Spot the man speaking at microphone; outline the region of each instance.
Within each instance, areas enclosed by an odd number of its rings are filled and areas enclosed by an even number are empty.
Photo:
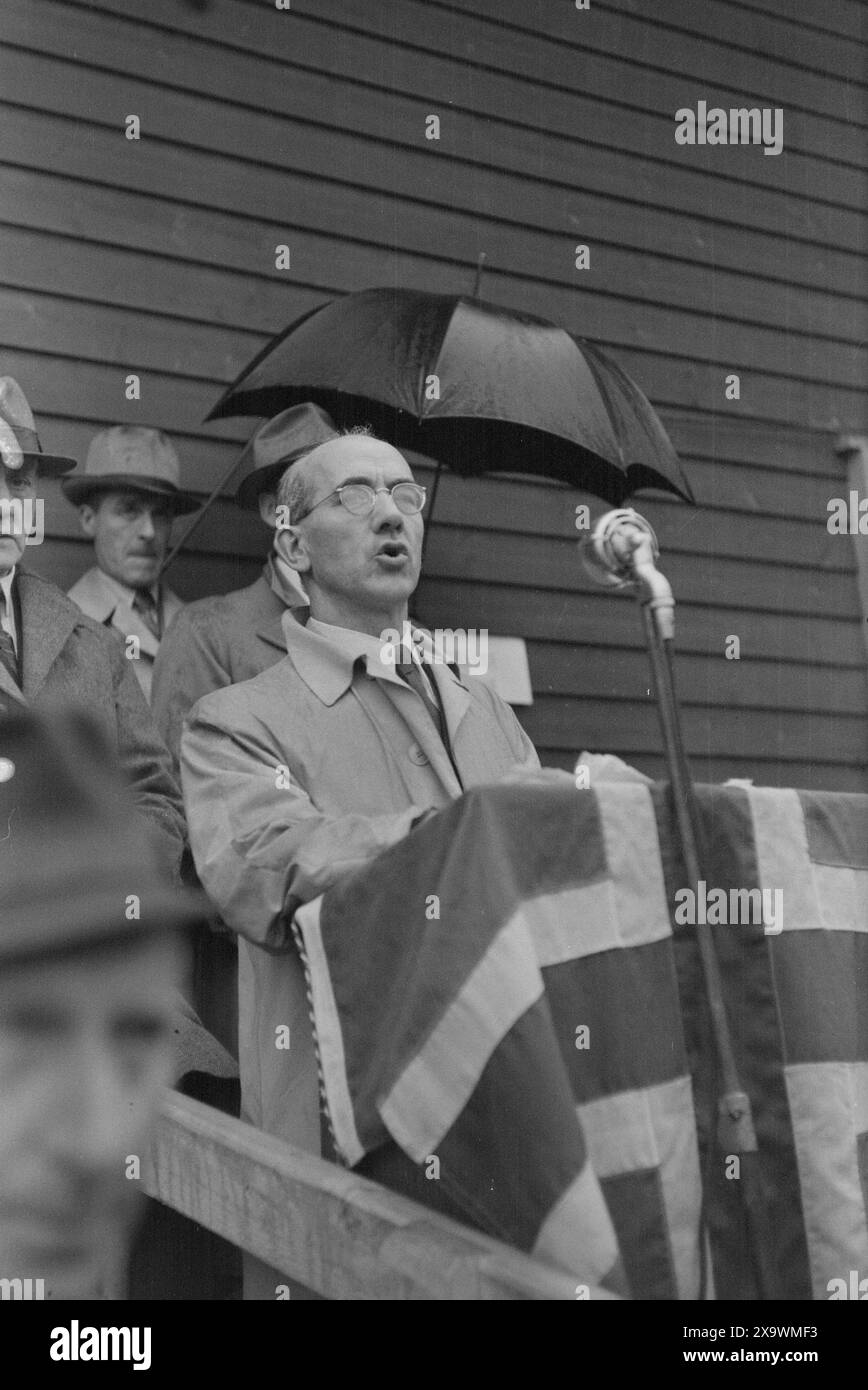
[[[255,678],[204,696],[192,710],[181,744],[181,767],[193,853],[201,880],[225,921],[240,937],[240,1061],[244,1110],[250,1121],[310,1150],[320,1148],[316,1071],[302,969],[292,943],[290,922],[294,909],[408,834],[416,823],[473,786],[494,782],[518,768],[540,769],[535,750],[508,706],[482,681],[460,678],[445,664],[421,664],[416,647],[396,650],[383,634],[405,631],[409,600],[419,583],[425,494],[399,451],[364,432],[332,438],[297,460],[284,478],[276,502],[284,523],[275,541],[283,560],[301,577],[311,608],[306,626],[288,612],[282,622],[287,656]],[[292,1066],[275,1046],[275,1026],[290,1026]]]

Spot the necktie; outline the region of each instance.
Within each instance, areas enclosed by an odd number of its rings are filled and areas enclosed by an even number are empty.
[[[14,643],[10,634],[0,625],[0,663],[4,666],[16,685],[20,687],[18,662]],[[4,595],[0,591],[0,624],[6,611]]]
[[[417,695],[421,695],[421,701],[434,721],[434,725],[449,756],[453,772],[458,780],[459,788],[464,786],[449,740],[449,729],[447,725],[447,717],[442,710],[439,694],[432,695],[420,666],[413,662],[395,662],[395,669],[401,677]],[[437,688],[431,680],[435,693]]]
[[[427,711],[434,722],[451,763],[459,784],[463,788],[463,781],[454,757],[449,737],[447,722],[437,694],[432,695],[425,677],[419,665],[414,661],[396,664],[396,671],[410,687],[421,697]],[[436,693],[436,687],[432,680],[431,685]]]
[[[146,589],[138,589],[135,593],[132,605],[133,609],[137,612],[154,637],[159,640],[161,636],[161,625],[159,608],[150,590]]]
[[[438,702],[433,698],[421,669],[415,662],[396,664],[396,671],[402,678],[422,699],[427,711],[445,742],[444,731],[444,721]]]

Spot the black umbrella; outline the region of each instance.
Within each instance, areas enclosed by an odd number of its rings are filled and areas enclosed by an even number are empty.
[[[264,347],[217,402],[207,419],[244,415],[268,418],[295,404],[314,399],[343,427],[368,422],[380,437],[436,459],[437,469],[428,508],[429,527],[443,464],[464,477],[507,471],[550,477],[592,493],[617,506],[641,487],[663,488],[693,503],[693,493],[657,414],[631,378],[600,348],[545,320],[469,297],[387,288],[366,290],[330,301],[299,318]],[[163,562],[164,571],[191,535],[236,469],[232,464]]]
[[[542,319],[465,296],[447,296],[400,289],[371,289],[333,300],[304,315],[266,345],[220,399],[208,418],[242,415],[270,416],[311,398],[328,411],[340,426],[369,422],[377,435],[434,458],[462,476],[503,470],[556,478],[618,505],[639,488],[658,486],[692,502],[693,496],[673,448],[653,408],[633,381],[599,348]]]

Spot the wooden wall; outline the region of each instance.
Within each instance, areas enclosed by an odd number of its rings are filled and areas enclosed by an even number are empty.
[[[732,0],[592,0],[588,12],[559,0],[294,0],[288,13],[263,0],[153,0],[135,9],[123,0],[4,0],[0,28],[0,322],[0,369],[19,378],[37,413],[45,445],[82,456],[95,429],[120,420],[162,425],[177,440],[191,485],[204,492],[256,422],[200,423],[222,389],[270,335],[329,296],[392,283],[444,292],[469,292],[478,251],[488,254],[483,297],[552,318],[609,348],[656,404],[689,471],[700,507],[652,497],[636,499],[657,530],[679,603],[679,674],[689,751],[698,777],[754,776],[761,783],[868,788],[865,655],[852,541],[827,534],[827,501],[845,491],[846,468],[833,449],[838,433],[866,431],[866,55],[858,0],[736,2]],[[546,761],[569,766],[580,748],[612,751],[660,775],[659,736],[635,604],[593,590],[579,566],[573,514],[582,494],[537,482],[446,478],[440,490],[420,604],[429,622],[526,637],[536,700],[521,716]],[[186,597],[235,587],[255,576],[266,537],[257,519],[238,515],[223,502],[173,572]],[[674,112],[698,102],[784,109],[784,149],[676,146]],[[48,501],[49,539],[29,563],[66,585],[89,563],[73,512],[54,489]],[[124,400],[126,373],[142,375],[142,402]],[[274,269],[274,247],[290,245],[291,271]],[[428,113],[440,115],[440,142],[423,138]],[[126,115],[140,116],[142,140],[124,139]],[[591,246],[591,269],[575,270],[576,244]],[[740,400],[725,400],[727,374],[740,375]],[[724,659],[727,636],[740,637],[741,660]]]

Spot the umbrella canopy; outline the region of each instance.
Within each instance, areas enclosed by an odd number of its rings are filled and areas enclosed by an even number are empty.
[[[313,398],[342,426],[368,422],[380,436],[430,456],[464,477],[494,471],[527,473],[558,479],[618,505],[639,488],[657,486],[693,502],[692,491],[664,429],[649,402],[632,380],[599,348],[542,319],[465,296],[447,296],[400,289],[370,289],[332,301],[302,316],[266,346],[221,397],[208,419],[239,415],[271,416],[288,407]]]

